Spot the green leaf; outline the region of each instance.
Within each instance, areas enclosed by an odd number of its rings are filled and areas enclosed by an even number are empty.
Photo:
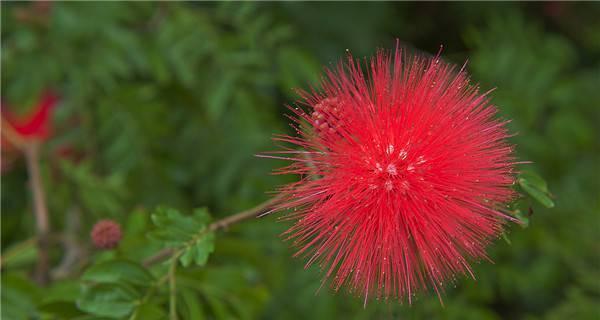
[[[554,203],[548,191],[547,184],[541,177],[531,172],[524,172],[519,175],[518,182],[522,189],[526,192],[533,198],[539,202],[543,205],[548,208],[554,207]]]
[[[163,309],[156,304],[148,302],[140,304],[135,311],[135,315],[136,315],[135,319],[144,320],[155,320],[166,319],[166,315]],[[195,319],[194,317],[189,319]]]
[[[208,212],[207,208],[198,208],[193,211],[193,217],[196,222],[200,224],[206,225],[211,221],[211,217],[209,213]]]
[[[90,315],[86,315],[84,316],[73,318],[73,320],[104,320],[111,319],[111,318],[96,316]]]
[[[101,263],[88,268],[82,277],[82,280],[103,283],[120,283],[125,282],[133,285],[148,286],[154,282],[154,277],[145,269],[141,266],[133,262],[126,260],[113,260]]]
[[[54,282],[52,286],[47,288],[44,292],[41,302],[43,305],[48,304],[55,302],[63,302],[74,303],[81,293],[81,285],[80,281],[76,280],[67,280],[58,281]]]
[[[36,305],[38,303],[41,293],[40,289],[27,278],[24,274],[16,273],[8,273],[3,270],[2,279],[1,310],[0,319],[26,319],[37,318],[38,315]]]
[[[77,302],[77,307],[81,310],[99,316],[115,318],[121,318],[130,314],[138,303],[139,295],[135,290],[122,284],[115,284],[101,283],[85,289],[82,296]]]
[[[175,209],[160,207],[156,211],[152,216],[152,220],[157,228],[150,234],[150,237],[163,243],[167,246],[175,247],[180,246],[191,239],[200,229],[204,227],[204,224],[197,221],[192,216],[185,216]]]
[[[82,316],[83,314],[76,306],[73,302],[59,301],[55,301],[43,304],[38,308],[40,312],[46,314],[51,315],[59,319],[70,319],[78,316]]]
[[[4,250],[2,256],[3,260],[2,262],[3,268],[18,267],[32,262],[36,260],[37,256],[37,250],[36,243],[34,239],[29,239],[29,240],[19,243],[13,245]]]
[[[191,216],[184,216],[175,209],[165,208],[160,208],[152,215],[152,219],[157,228],[150,235],[152,238],[162,242],[166,246],[175,247],[183,249],[182,253],[179,260],[184,267],[194,264],[201,266],[205,265],[209,256],[214,250],[214,232],[208,230],[207,228],[210,221],[210,216],[205,208],[196,209]]]
[[[209,256],[214,250],[214,232],[210,232],[197,240],[187,248],[180,258],[180,261],[185,268],[193,263],[197,265],[201,266],[205,265],[207,261]]]
[[[179,304],[178,307],[182,310],[180,311],[185,317],[185,319],[196,319],[200,320],[205,319],[204,311],[202,307],[203,304],[201,299],[196,292],[192,290],[187,288],[180,289],[183,303]]]
[[[522,172],[519,176],[520,179],[523,179],[533,186],[534,186],[544,192],[548,192],[547,184],[545,180],[538,175],[534,173],[529,171],[524,171],[526,172]]]

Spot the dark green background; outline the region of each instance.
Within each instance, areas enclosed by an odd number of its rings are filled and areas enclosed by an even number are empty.
[[[433,293],[422,294],[412,306],[373,301],[363,308],[362,300],[343,293],[334,294],[326,287],[315,296],[321,278],[316,267],[305,271],[302,260],[291,258],[292,252],[278,235],[290,225],[274,216],[236,226],[217,236],[216,249],[206,267],[181,269],[181,316],[227,319],[375,319],[600,319],[600,6],[596,3],[205,3],[54,3],[48,13],[33,10],[30,3],[2,3],[2,97],[24,113],[44,88],[53,88],[63,97],[54,117],[55,136],[44,145],[42,163],[53,228],[57,233],[68,229],[90,251],[80,268],[48,288],[37,287],[26,279],[36,256],[27,253],[2,270],[2,319],[59,319],[82,316],[73,303],[79,294],[78,273],[91,263],[117,256],[139,261],[157,249],[144,237],[149,225],[148,214],[159,204],[186,211],[206,205],[215,219],[261,203],[276,186],[294,178],[269,175],[282,162],[254,157],[256,153],[274,149],[271,134],[289,132],[284,105],[295,102],[294,86],[306,88],[317,80],[323,67],[338,62],[348,48],[356,57],[371,56],[378,47],[392,49],[396,38],[415,52],[435,54],[443,43],[443,58],[460,65],[469,60],[468,71],[484,90],[497,87],[492,96],[502,115],[510,118],[519,159],[533,162],[519,168],[539,172],[547,181],[557,206],[550,210],[531,202],[534,213],[527,229],[512,225],[508,236],[512,244],[499,240],[489,252],[495,263],[474,264],[477,281],[463,279],[447,288],[443,308]],[[32,237],[34,230],[25,167],[21,158],[2,178],[2,250]],[[90,249],[87,235],[95,220],[109,217],[124,223],[126,238],[117,251],[100,253]],[[160,292],[151,313],[160,317],[167,309],[165,292]],[[58,156],[63,148],[69,147],[81,160]],[[54,265],[61,261],[62,247],[56,245],[52,252]],[[60,303],[48,303],[48,296],[65,297]],[[81,221],[80,229],[68,226],[77,216]],[[24,9],[34,18],[23,18]]]

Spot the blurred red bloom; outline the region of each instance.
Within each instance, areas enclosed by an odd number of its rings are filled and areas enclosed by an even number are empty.
[[[48,91],[43,93],[40,99],[28,113],[22,116],[17,115],[3,102],[1,106],[2,130],[2,172],[7,170],[18,156],[22,148],[27,144],[44,141],[50,137],[52,132],[52,122],[53,110],[58,102],[58,96]]]
[[[48,139],[51,133],[51,127],[52,111],[58,101],[58,97],[54,94],[50,92],[44,92],[39,101],[29,113],[23,116],[18,116],[13,113],[4,104],[2,107],[2,117],[5,121],[5,124],[9,125],[22,140],[44,140]]]
[[[320,266],[336,291],[343,286],[363,296],[366,304],[369,297],[406,299],[410,302],[415,292],[432,287],[440,297],[445,283],[452,281],[460,274],[473,274],[468,262],[486,257],[485,247],[500,235],[507,220],[514,220],[500,211],[502,206],[514,197],[512,189],[514,159],[512,155],[513,146],[507,143],[506,121],[497,119],[495,107],[489,104],[487,94],[480,94],[477,87],[470,84],[465,72],[434,58],[410,57],[396,49],[395,54],[380,52],[369,61],[367,74],[363,73],[360,62],[349,57],[347,64],[340,63],[335,70],[327,70],[327,77],[321,81],[322,91],[300,92],[302,98],[297,108],[290,108],[297,136],[278,135],[273,140],[294,145],[300,149],[287,147],[262,156],[293,161],[290,166],[279,169],[278,174],[298,174],[302,176],[300,181],[285,186],[280,190],[282,198],[275,210],[291,212],[286,217],[296,222],[286,233],[298,248],[297,255],[308,257],[307,267],[315,263]]]

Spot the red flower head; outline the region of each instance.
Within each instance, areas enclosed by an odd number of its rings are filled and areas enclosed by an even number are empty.
[[[120,225],[116,222],[112,220],[99,220],[93,227],[91,233],[92,242],[96,248],[103,249],[111,249],[116,247],[122,238],[122,234]]]
[[[321,81],[322,91],[302,92],[301,108],[292,108],[294,126],[299,136],[276,136],[275,141],[290,143],[302,150],[287,147],[266,157],[290,160],[292,164],[279,170],[279,174],[300,174],[301,180],[283,187],[276,211],[292,209],[287,217],[296,222],[286,233],[298,248],[297,255],[308,257],[307,267],[316,262],[325,272],[325,280],[329,278],[334,290],[346,285],[350,291],[363,295],[366,302],[369,297],[394,297],[411,302],[411,298],[417,291],[431,287],[440,296],[444,284],[460,274],[472,274],[469,261],[486,257],[485,247],[502,233],[504,222],[513,219],[500,212],[501,206],[513,198],[513,147],[504,140],[508,137],[505,121],[496,119],[496,108],[489,104],[486,94],[480,94],[477,87],[471,85],[465,72],[434,58],[408,57],[396,50],[395,56],[381,51],[370,62],[366,76],[361,69],[360,62],[350,57],[348,63],[339,65]]]

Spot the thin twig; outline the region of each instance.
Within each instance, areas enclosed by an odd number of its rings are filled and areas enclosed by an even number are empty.
[[[155,264],[163,261],[170,257],[174,252],[175,250],[172,248],[166,248],[161,250],[154,255],[144,260],[143,265],[147,267],[151,266]]]
[[[280,198],[282,196],[277,196],[252,208],[227,217],[220,220],[216,221],[208,226],[208,231],[216,231],[226,229],[230,226],[249,219],[258,217],[268,212],[272,207]],[[166,248],[144,260],[143,265],[147,267],[165,260],[172,256],[176,252],[174,248]]]
[[[170,265],[168,274],[169,284],[169,320],[178,320],[177,314],[176,305],[177,294],[176,296],[176,270],[179,256],[181,255],[181,251],[179,251],[174,255],[172,256],[172,260]]]
[[[49,280],[49,254],[48,256],[50,227],[47,207],[46,202],[45,194],[41,178],[39,163],[39,145],[35,143],[25,145],[23,149],[27,164],[27,166],[33,198],[33,207],[36,221],[38,254],[38,259],[35,274],[36,281],[41,284],[46,284]]]
[[[85,260],[86,253],[83,246],[77,241],[77,235],[79,234],[81,227],[81,214],[80,209],[76,206],[72,206],[67,212],[65,216],[65,226],[61,241],[64,249],[64,253],[61,262],[56,267],[52,269],[50,273],[53,280],[62,279],[71,275],[76,268],[80,267]]]

